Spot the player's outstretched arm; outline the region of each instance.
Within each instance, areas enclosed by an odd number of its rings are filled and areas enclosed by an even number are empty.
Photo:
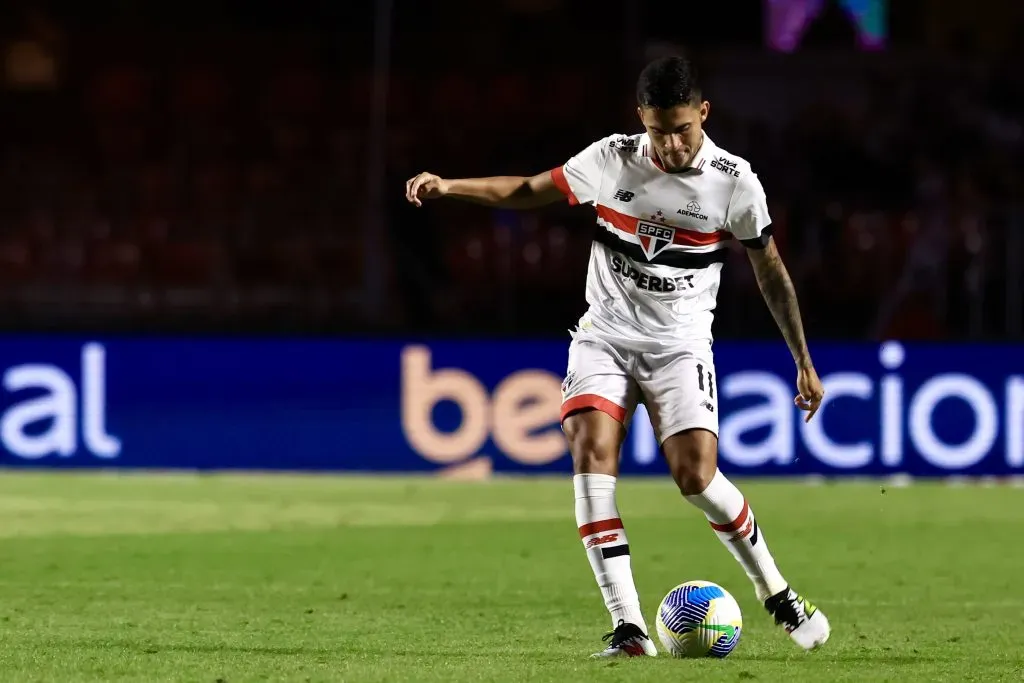
[[[424,171],[406,182],[406,199],[417,206],[422,206],[422,200],[446,197],[451,197],[487,206],[518,209],[534,208],[564,200],[564,194],[557,188],[550,172],[546,171],[532,177],[510,176],[458,179],[446,179]]]
[[[763,248],[748,248],[747,253],[752,264],[760,290],[792,354],[798,369],[797,385],[799,393],[795,400],[797,406],[808,412],[806,419],[810,420],[818,410],[824,394],[824,390],[813,365],[805,336],[795,288],[772,238],[771,237]]]

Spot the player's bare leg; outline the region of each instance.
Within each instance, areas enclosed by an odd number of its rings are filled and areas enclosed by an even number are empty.
[[[574,465],[575,512],[580,535],[606,605],[612,617],[613,631],[605,637],[610,641],[606,649],[594,655],[604,657],[657,655],[654,645],[649,637],[632,574],[628,542],[616,504],[615,495],[620,450],[625,434],[624,427],[618,420],[599,410],[590,409],[567,416],[562,425],[569,443]]]
[[[779,571],[763,537],[753,513],[743,495],[717,468],[717,435],[703,429],[692,429],[675,434],[664,441],[663,450],[674,479],[686,500],[702,510],[721,541],[732,553],[744,569],[754,585],[757,596],[778,624],[783,626],[797,644],[805,649],[813,649],[823,644],[829,637],[830,627],[826,616],[813,605],[791,589]]]

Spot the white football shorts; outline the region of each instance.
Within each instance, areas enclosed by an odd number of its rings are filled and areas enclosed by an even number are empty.
[[[710,344],[706,343],[659,351],[639,351],[626,348],[621,344],[590,333],[576,332],[570,347],[566,377],[562,385],[561,420],[580,410],[595,409],[608,414],[627,427],[638,403],[643,401],[660,444],[675,433],[695,428],[705,429],[718,436],[718,414],[716,376]]]

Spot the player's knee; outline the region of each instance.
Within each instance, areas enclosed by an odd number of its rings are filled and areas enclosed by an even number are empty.
[[[710,485],[715,473],[715,468],[699,463],[695,465],[674,469],[673,476],[680,490],[683,495],[696,495],[701,493]]]
[[[574,471],[578,474],[590,473],[615,475],[617,473],[619,440],[618,432],[607,428],[597,420],[585,417],[589,412],[568,417],[563,425],[574,464]]]
[[[717,440],[712,433],[699,430],[692,431],[672,437],[662,446],[674,480],[684,495],[697,495],[704,491],[711,482],[717,470]]]

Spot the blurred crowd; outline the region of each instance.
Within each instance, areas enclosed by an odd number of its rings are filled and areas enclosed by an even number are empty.
[[[589,209],[560,207],[522,214],[442,201],[417,210],[403,202],[404,179],[423,169],[450,176],[529,174],[553,167],[597,137],[638,130],[631,106],[634,76],[650,51],[642,30],[595,17],[553,22],[535,14],[563,3],[505,2],[489,20],[476,19],[471,30],[438,12],[426,15],[401,2],[394,3],[387,71],[374,70],[374,16],[346,16],[336,3],[314,3],[302,22],[251,10],[241,25],[226,3],[197,25],[195,16],[126,14],[122,3],[29,5],[4,18],[0,179],[0,311],[8,328],[238,329],[449,333],[562,333],[583,312],[583,285],[593,222]],[[1020,337],[1019,271],[1024,261],[1024,215],[1015,204],[1021,188],[1022,54],[980,57],[965,43],[956,52],[920,58],[900,70],[888,70],[886,54],[871,55],[855,75],[865,95],[857,104],[815,93],[783,111],[715,104],[716,83],[729,81],[728,64],[709,63],[710,133],[717,143],[751,160],[768,190],[778,240],[797,284],[812,335],[837,337]],[[721,337],[761,337],[775,332],[739,250],[724,274],[716,332]],[[386,121],[375,129],[372,114],[386,106]]]

